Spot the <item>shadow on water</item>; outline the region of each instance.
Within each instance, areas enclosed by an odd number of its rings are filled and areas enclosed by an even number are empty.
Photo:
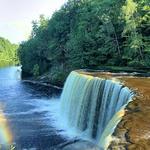
[[[0,121],[7,121],[7,125],[1,122],[0,129],[0,143],[3,147],[7,145],[11,144],[8,138],[12,135],[12,141],[15,145],[17,150],[33,148],[40,150],[44,150],[49,149],[55,145],[57,145],[65,141],[65,139],[59,135],[57,130],[51,125],[53,121],[52,117],[53,113],[51,111],[53,106],[59,105],[59,99],[61,91],[56,89],[33,85],[27,83],[23,83],[20,79],[20,71],[18,67],[10,67],[6,68],[0,69],[0,111],[3,112],[3,120],[0,117]],[[9,127],[10,132],[9,133],[5,126]]]

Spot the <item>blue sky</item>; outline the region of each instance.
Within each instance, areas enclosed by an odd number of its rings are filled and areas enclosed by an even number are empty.
[[[68,0],[0,0],[0,37],[3,37],[9,40],[13,43],[20,43],[20,42],[25,40],[28,39],[29,36],[31,32],[32,26],[31,22],[33,21],[31,20],[38,20],[40,14],[44,14],[47,17],[51,17],[51,16],[55,10],[57,10]]]

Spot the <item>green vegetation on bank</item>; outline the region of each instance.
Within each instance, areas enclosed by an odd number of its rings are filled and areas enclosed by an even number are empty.
[[[1,37],[0,38],[0,67],[2,67],[10,65],[15,65],[19,63],[19,61],[17,53],[18,45],[10,43],[10,41],[8,41],[8,40]]]
[[[50,19],[48,19],[41,15],[39,21],[33,21],[33,28],[31,36],[29,40],[22,43],[19,48],[19,55],[21,63],[23,66],[22,71],[32,76],[41,75],[45,73],[49,74],[50,80],[57,83],[63,81],[69,71],[81,68],[98,69],[102,66],[113,66],[143,67],[150,67],[150,18],[150,11],[149,0],[69,0],[60,10],[56,11]]]

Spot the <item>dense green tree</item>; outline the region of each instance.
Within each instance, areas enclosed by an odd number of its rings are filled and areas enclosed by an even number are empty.
[[[60,80],[59,76],[65,77],[66,73],[72,70],[80,68],[87,68],[98,69],[102,66],[119,66],[150,67],[150,45],[149,36],[150,30],[149,26],[150,22],[150,8],[148,0],[79,0],[68,0],[68,2],[64,4],[60,10],[56,11],[50,19],[47,19],[41,14],[39,21],[33,21],[33,30],[30,39],[27,41],[22,43],[19,48],[19,54],[21,62],[23,66],[23,71],[24,71],[34,76],[34,66],[38,66],[38,73],[41,74],[48,72],[56,78]]]
[[[8,40],[1,37],[0,38],[0,66],[14,65],[19,63],[18,57],[17,54],[18,45],[10,43]]]
[[[123,37],[127,38],[126,39],[124,43],[125,43],[125,52],[123,56],[123,58],[127,59],[129,61],[128,64],[133,65],[143,65],[141,66],[149,65],[150,63],[146,60],[145,59],[149,54],[150,56],[149,49],[150,51],[148,43],[149,35],[147,35],[149,29],[148,28],[148,26],[150,22],[150,13],[147,11],[150,10],[145,0],[139,2],[137,1],[138,2],[131,0],[127,0],[125,4],[122,8],[123,18],[124,18],[125,24],[123,32]],[[143,27],[148,30],[145,35],[145,30],[144,32]]]

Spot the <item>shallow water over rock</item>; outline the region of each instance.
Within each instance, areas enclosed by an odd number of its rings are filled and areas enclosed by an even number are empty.
[[[118,150],[127,150],[125,149],[132,150],[149,150],[150,148],[150,79],[149,74],[145,74],[131,73],[130,74],[122,72],[122,73],[99,72],[86,72],[86,74],[90,74],[89,75],[102,77],[110,79],[118,80],[131,89],[135,92],[134,101],[130,102],[126,109],[126,112],[122,120],[118,125],[113,135],[114,136],[113,141],[109,148],[109,149]],[[85,74],[85,72],[83,71],[78,71],[81,73]]]
[[[129,150],[149,150],[150,148],[150,78],[138,77],[139,78],[133,77],[129,78],[124,78],[122,79],[128,87],[132,88],[137,94],[134,101],[128,105],[127,111],[125,116],[124,116],[122,121],[118,126],[114,134],[116,137],[120,137],[121,135],[125,135],[126,137],[126,141],[121,140],[116,144],[115,142],[112,144],[114,147],[120,145],[124,145],[124,148],[126,144],[126,148],[127,146]]]

